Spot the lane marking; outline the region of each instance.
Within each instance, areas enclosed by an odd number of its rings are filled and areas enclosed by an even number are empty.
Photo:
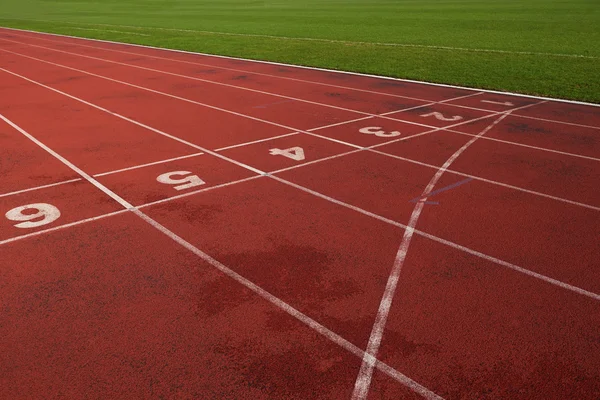
[[[89,48],[97,50],[141,56],[149,58],[164,60],[172,62],[203,66],[219,69],[232,71],[300,82],[380,95],[401,98],[423,101],[431,101],[425,99],[402,95],[344,86],[283,76],[238,69],[190,61],[157,56],[143,53],[94,46],[81,43],[67,42],[43,38],[43,35],[54,36],[61,38],[72,38],[81,41],[85,41],[118,44],[125,48],[129,47],[138,47],[142,49],[148,49],[218,58],[241,60],[250,62],[271,64],[287,66],[303,69],[314,69],[309,67],[295,66],[284,64],[280,64],[263,61],[249,60],[231,57],[221,56],[148,46],[76,37],[66,35],[52,34],[22,30],[16,30],[31,33],[36,33],[40,36],[34,39],[65,45],[70,45]],[[421,84],[470,90],[478,90],[473,88],[467,88],[449,85],[398,79],[399,78],[393,78],[340,71],[317,69],[317,70],[377,78],[404,81]],[[598,106],[598,104],[587,103],[517,94],[508,92],[491,91],[483,89],[478,89],[484,92],[491,93],[562,102],[586,105]],[[513,113],[514,116],[530,119],[595,129],[600,129],[600,127],[580,124],[570,122],[546,119],[538,117],[527,116]],[[457,104],[451,104],[452,106],[467,109],[489,112],[491,110]],[[32,39],[32,36],[15,34],[15,36],[23,37]],[[440,101],[441,102],[451,101],[451,99]]]
[[[164,136],[180,142],[197,149],[218,157],[259,174],[266,174],[264,172],[219,154],[213,151],[207,150],[192,143],[116,113],[74,96],[38,82],[0,67],[0,70],[60,94],[132,123]],[[439,167],[387,153],[373,149],[389,144],[439,131],[447,130],[460,125],[487,118],[501,114],[503,112],[497,112],[490,115],[484,116],[474,120],[461,122],[441,128],[437,128],[407,137],[393,140],[374,145],[367,148],[356,145],[353,145],[310,132],[310,135],[348,145],[361,150],[367,149],[382,155],[437,169]],[[566,203],[583,207],[599,211],[599,207],[527,189],[476,176],[463,173],[457,171],[449,170],[450,172],[472,178],[489,183],[498,185]],[[533,104],[531,104],[507,111],[513,111],[533,106]],[[289,130],[305,133],[303,130],[295,130],[291,128]],[[54,64],[43,60],[38,60],[45,63]],[[168,97],[178,97],[170,95],[163,94]],[[36,58],[27,56],[22,57],[34,59]],[[195,102],[183,99],[184,101]],[[71,69],[69,66],[64,68]],[[370,116],[363,119],[371,118]],[[78,71],[85,73],[85,71]],[[151,91],[151,89],[144,89]],[[111,78],[105,78],[111,80]],[[212,108],[212,106],[206,106]]]
[[[418,220],[429,195],[444,173],[457,158],[480,137],[484,135],[496,125],[509,115],[506,113],[501,116],[465,144],[452,155],[447,160],[436,172],[423,192],[421,197],[422,201],[417,202],[413,210],[407,227],[405,230],[402,241],[398,249],[385,289],[369,339],[366,352],[372,356],[363,358],[362,364],[357,378],[355,384],[352,399],[357,400],[363,400],[367,398],[371,384],[374,367],[375,365],[372,360],[377,357],[386,324],[396,291],[400,276]]]
[[[195,153],[177,157],[171,158],[149,163],[143,164],[121,169],[110,171],[92,175],[95,177],[100,177],[109,175],[133,170],[143,168],[150,166],[158,165],[171,162],[199,156],[204,154],[203,152]]]
[[[340,336],[272,294],[234,271],[202,251],[132,205],[88,174],[48,147],[0,113],[0,118],[17,130],[29,139],[77,173],[83,178],[121,205],[125,210],[131,212],[168,237],[223,273],[255,293],[289,315],[293,317],[331,341],[360,358],[365,353],[359,348]],[[428,399],[442,399],[440,397],[415,381],[398,372],[392,377],[412,390]],[[381,369],[384,373],[388,369]]]
[[[397,82],[403,82],[414,83],[426,86],[433,86],[447,88],[459,89],[471,91],[482,91],[486,93],[498,94],[519,97],[573,104],[596,107],[600,107],[600,104],[571,100],[538,96],[486,89],[481,89],[463,86],[422,81],[363,73],[299,65],[295,65],[270,61],[257,60],[228,56],[182,50],[172,49],[146,45],[119,42],[101,39],[83,38],[75,36],[14,28],[3,27],[0,29],[28,33],[33,35],[26,37],[41,36],[40,40],[48,40],[42,38],[45,36],[74,39],[78,42],[91,42],[106,43],[116,45],[123,47],[134,47],[144,49],[158,50],[171,53],[195,55],[205,56],[209,58],[221,58],[221,59],[242,61],[259,64],[263,64],[287,67],[295,69],[304,69],[312,71],[317,71],[372,78]],[[61,42],[67,44],[78,44],[73,42]],[[599,130],[600,127],[593,127]]]
[[[356,110],[344,109],[346,111],[367,115],[370,117],[378,117],[408,124],[429,128],[436,128],[433,126],[419,123],[390,116],[389,115],[434,104],[439,104],[457,100],[468,97],[479,95],[484,92],[479,92],[468,95],[423,105],[408,108],[403,110],[388,112],[380,114],[372,114]],[[75,70],[79,72],[86,73],[104,79],[113,80],[110,78],[98,75],[79,70],[59,64],[54,63],[28,56],[19,53],[3,50],[21,56],[31,58],[38,61],[52,64],[61,67]],[[470,119],[460,125],[474,122],[486,118],[490,118],[501,113],[502,111],[481,110],[489,114],[478,118]],[[14,42],[29,46],[42,48],[89,58],[90,57],[76,53],[72,53],[21,42]],[[458,121],[457,116],[450,118],[445,118],[440,113],[434,112],[424,116],[435,115],[438,120],[441,116],[443,121]],[[129,64],[120,63],[99,58],[91,57],[103,61],[116,63],[137,68],[147,69],[147,68]],[[301,102],[306,102],[327,107],[341,108],[340,107],[332,106],[326,104],[311,102],[307,100],[298,99],[294,99]],[[538,150],[547,151],[556,153],[557,151],[541,147],[537,147]],[[232,85],[222,84],[229,86],[245,90],[255,91],[255,90]],[[505,141],[505,143],[520,146],[522,145],[517,142]],[[125,84],[140,88],[137,86],[126,82],[116,81],[117,83]],[[265,92],[260,92],[265,94],[282,97],[282,95]],[[197,80],[198,78],[175,74],[175,75]],[[173,73],[157,70],[152,70],[160,73],[173,74]],[[210,83],[221,84],[223,83],[206,80],[202,80]],[[312,135],[329,140],[334,140],[334,139],[316,135]],[[311,130],[303,130],[299,132],[310,134]],[[569,156],[573,153],[563,152],[558,153]],[[207,104],[195,102],[197,104],[210,107]],[[257,119],[247,115],[243,115],[247,118]],[[350,143],[338,141],[340,143],[351,145]],[[492,138],[483,137],[487,140],[495,140]],[[447,129],[457,125],[451,125],[446,127]],[[145,90],[153,91],[152,89],[142,88]],[[99,49],[93,46],[85,46],[97,49]],[[581,159],[588,156],[580,156]],[[501,104],[507,105],[510,103],[502,103]],[[523,117],[528,118],[536,119],[533,117]],[[284,127],[288,129],[293,129],[286,126]],[[272,123],[263,120],[263,122]],[[194,102],[194,101],[187,99],[189,101]],[[163,92],[156,92],[163,94]],[[530,104],[526,106],[532,106]],[[3,40],[11,41],[6,39]],[[522,107],[516,108],[521,109]],[[486,100],[481,101],[486,102]],[[566,124],[573,125],[568,123]]]
[[[557,53],[522,51],[491,49],[470,48],[436,45],[427,45],[411,43],[356,41],[307,37],[293,37],[277,35],[258,34],[200,30],[157,27],[147,27],[130,25],[91,23],[81,23],[50,20],[28,19],[13,19],[11,20],[38,22],[46,22],[88,26],[101,26],[121,28],[131,28],[144,31],[153,30],[175,32],[180,32],[209,35],[226,36],[252,37],[291,41],[302,41],[345,44],[345,45],[394,47],[417,48],[436,50],[453,51],[490,53],[523,55],[530,56],[542,56],[593,59],[599,59],[599,56],[592,56],[579,54]]]
[[[29,188],[11,192],[0,194],[0,198],[28,192],[43,189],[52,187],[66,184],[81,181],[82,179],[80,178],[77,178],[73,179],[67,180],[45,185],[34,187]]]
[[[513,270],[543,281],[550,284],[592,299],[600,302],[600,294],[595,293],[566,283],[532,271],[500,259],[433,235],[415,228],[413,233],[449,247],[486,260],[496,264]],[[269,175],[269,177],[289,186],[349,209],[378,220],[406,230],[408,226],[380,215],[347,203],[305,187],[286,180],[274,175]],[[301,166],[295,167],[300,169]]]

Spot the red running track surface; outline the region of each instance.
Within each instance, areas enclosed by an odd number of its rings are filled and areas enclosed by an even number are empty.
[[[0,28],[0,398],[400,399],[423,398],[598,399],[600,392],[600,108],[596,106],[111,43]]]

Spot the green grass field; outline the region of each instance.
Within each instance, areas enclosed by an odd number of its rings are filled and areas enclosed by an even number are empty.
[[[0,25],[5,26],[218,54],[345,70],[412,79],[586,101],[600,103],[600,5],[599,0],[348,0],[115,0],[3,0],[0,10]]]

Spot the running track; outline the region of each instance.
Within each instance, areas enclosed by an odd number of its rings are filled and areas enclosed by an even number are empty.
[[[0,399],[38,398],[391,399],[417,398],[596,399],[600,397],[600,107],[363,76],[4,29],[0,31]]]

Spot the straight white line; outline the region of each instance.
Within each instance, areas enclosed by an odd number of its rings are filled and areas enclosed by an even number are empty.
[[[293,187],[322,198],[336,204],[338,204],[364,214],[400,227],[406,228],[406,226],[373,213],[345,203],[309,189],[292,183],[275,176],[263,173],[261,175],[269,176],[274,179]],[[596,210],[600,210],[600,208],[581,203],[576,202],[517,187],[454,171],[448,170],[449,172],[494,184],[549,198],[560,201],[589,208]],[[145,125],[138,122],[119,115],[95,105],[76,98],[76,97],[66,94],[67,96],[104,111],[108,113],[119,117],[158,133],[187,144],[194,148],[198,148],[197,146],[188,142]],[[415,228],[415,233],[427,237],[431,239],[477,256],[484,254],[478,252],[417,230]],[[569,290],[596,299],[600,299],[600,295],[595,294],[567,284],[563,284],[567,286],[561,286]],[[400,157],[374,150],[369,150],[389,157],[396,158],[437,169],[439,167]],[[23,77],[23,79],[58,92],[63,93],[52,88]],[[485,258],[491,261],[499,260],[487,255]],[[551,278],[546,277],[545,281],[551,283],[555,281]],[[521,267],[513,266],[512,270],[521,271]],[[536,273],[530,272],[530,276],[537,277]],[[503,265],[513,265],[502,261]],[[237,165],[238,163],[234,160],[229,160]],[[17,76],[21,76],[8,71],[5,71]],[[532,105],[528,105],[518,108],[524,108]],[[298,168],[305,166],[302,163]],[[446,128],[438,128],[438,130],[442,130]],[[377,147],[379,144],[371,147]]]
[[[154,162],[138,165],[130,167],[117,170],[110,171],[92,175],[95,177],[100,177],[127,171],[143,168],[149,166],[157,165],[166,163],[179,160],[195,157],[205,154],[200,152],[198,153],[190,154],[182,156],[166,159]]]
[[[157,56],[147,54],[109,48],[93,46],[80,43],[67,42],[37,37],[36,39],[64,45],[70,45],[90,48],[103,51],[108,51],[176,62],[244,73],[265,76],[274,78],[300,82],[374,94],[393,97],[409,99],[421,101],[430,101],[425,99],[402,95],[344,86],[315,81],[244,70],[190,61]],[[116,44],[133,47],[179,53],[206,56],[210,57],[232,59],[260,63],[271,63],[260,61],[243,59],[197,53],[139,45],[107,41],[95,39],[90,39],[40,32],[23,31],[30,33],[36,33],[41,36],[45,35],[72,38],[81,41],[87,41]],[[514,116],[531,119],[594,129],[600,129],[600,127],[542,118],[515,114],[513,113]],[[529,98],[559,101],[563,102],[595,106],[596,104],[585,103],[581,102],[571,102],[566,100],[543,98],[540,97],[492,91],[481,89],[482,92],[498,93]],[[414,81],[408,81],[408,82],[445,87],[472,90],[478,90],[471,88],[464,88],[448,85]],[[489,112],[491,110],[457,104],[450,105],[461,108]],[[401,79],[369,75],[364,75],[369,77],[404,81]],[[295,66],[290,66],[305,69],[314,69],[309,67]],[[322,70],[332,72],[347,73],[343,71]],[[15,35],[21,37],[32,38],[32,36],[20,35]],[[349,74],[362,76],[364,74],[348,73]]]
[[[509,141],[496,138],[488,137],[484,137],[480,139],[498,142],[521,147],[529,148],[541,151],[559,154],[573,157],[591,160],[596,161],[600,161],[600,158],[582,155],[581,154],[566,152],[558,150],[547,148],[530,145],[522,143]],[[445,129],[446,131],[468,136],[474,136],[476,135],[451,129]]]
[[[500,186],[546,198],[565,203],[589,209],[596,211],[600,211],[600,207],[563,198],[532,190],[481,177],[465,173],[455,170],[448,169],[447,172],[458,175],[470,178],[495,185]],[[369,150],[370,151],[385,156],[397,159],[437,170],[439,166],[434,165],[392,154],[377,150],[375,150],[373,145]]]
[[[598,301],[600,301],[600,295],[543,275],[526,269],[489,255],[480,252],[414,228],[414,234],[424,237],[436,242],[458,250],[492,262],[551,284]],[[274,175],[269,175],[269,177],[289,186],[336,204],[391,225],[404,229],[409,227],[401,223],[382,216],[358,207],[341,201],[329,196],[286,180]]]
[[[258,174],[264,175],[264,172],[255,168],[239,162],[185,140],[139,122],[84,100],[46,85],[0,67],[0,71],[2,71],[18,77],[32,83],[68,97],[94,108],[107,113],[116,117],[134,124],[161,135],[172,139],[201,151],[205,153],[213,155],[221,159],[228,161],[241,167],[252,171]],[[81,70],[80,72],[92,75],[96,75]],[[42,60],[38,60],[46,63],[55,64]],[[25,56],[23,57],[34,59],[33,57]],[[69,66],[64,68],[72,69]],[[166,94],[164,95],[171,97],[170,95]],[[208,106],[206,107],[213,108],[212,106]],[[106,79],[113,80],[109,78],[103,78]],[[143,89],[146,90],[152,91],[149,89]],[[125,83],[123,84],[130,85]]]
[[[2,68],[0,70],[21,78],[25,80],[63,95],[117,117],[174,140],[178,141],[187,145],[235,164],[244,168],[249,169],[258,174],[265,174],[265,172],[257,169],[196,145],[192,143],[116,113],[61,91]],[[457,171],[448,171],[453,173],[469,177],[475,179],[540,196],[563,202],[596,210],[600,209],[594,206],[530,190],[467,174],[461,173]],[[382,155],[426,166],[437,169],[439,167],[428,164],[386,153],[373,150],[372,149],[409,138],[451,128],[466,123],[476,121],[472,120],[455,124],[442,128],[438,128],[408,137],[393,140],[377,144],[368,148]],[[339,141],[335,141],[361,150],[366,148],[359,146]],[[498,112],[493,114],[478,118],[479,119],[488,118],[502,113]],[[290,128],[290,130],[314,135],[316,134]],[[532,104],[509,110],[512,111],[532,106]],[[160,92],[157,92],[168,97],[179,97]],[[190,100],[178,98],[187,102],[196,103]],[[37,60],[45,63],[54,64],[50,62],[42,60]],[[87,74],[96,75],[84,71],[76,70]],[[140,89],[156,92],[151,89],[147,89],[142,88]],[[27,56],[22,56],[26,58],[37,59]],[[222,111],[237,114],[237,113],[221,110]],[[322,138],[331,139],[318,135],[318,136]],[[70,67],[64,67],[68,69],[74,69]],[[112,80],[111,78],[103,78],[105,79]],[[211,105],[206,107],[213,108]]]
[[[305,100],[283,96],[283,97],[288,98],[302,102],[307,102],[316,105],[341,109],[345,111],[352,112],[369,116],[370,117],[356,118],[359,120],[378,117],[391,120],[432,129],[437,127],[429,125],[401,119],[389,116],[390,114],[394,114],[435,104],[439,104],[457,100],[482,94],[483,92],[477,92],[471,94],[421,105],[379,114],[373,114]],[[20,42],[14,42],[29,46],[42,48],[74,55],[132,67],[144,69],[175,76],[212,83],[229,86],[233,88],[258,92],[269,95],[281,97],[282,95],[250,89],[238,86],[225,84],[178,74],[133,65],[64,51]],[[176,96],[131,84],[70,67],[14,52],[3,50],[20,56],[29,58],[61,67],[66,68],[116,82],[181,99],[185,99]],[[489,114],[477,118],[466,120],[456,124],[444,127],[447,129],[457,126],[466,124],[497,115],[510,110],[502,111],[497,111],[483,110],[489,113]],[[352,146],[354,144],[311,133],[314,130],[296,130],[294,131],[312,135],[313,136],[347,145]],[[293,128],[271,122],[258,119],[261,121],[294,130]],[[206,104],[194,101],[189,99],[184,100],[204,106],[213,107]],[[243,114],[236,113],[232,111],[226,111],[252,119],[256,118]],[[547,151],[557,153],[554,150],[537,147],[538,150]],[[532,106],[531,104],[525,106],[511,109],[516,110]],[[520,145],[519,143],[506,141],[507,144]],[[571,153],[564,153],[564,155],[571,155]],[[341,122],[338,124],[344,124],[348,122]],[[7,38],[2,40],[10,41]]]
[[[34,187],[29,188],[21,190],[0,194],[0,198],[14,195],[32,191],[48,188],[65,184],[81,181],[81,179],[79,178],[74,178],[76,179],[72,179],[58,182],[50,184]]]
[[[508,112],[497,119],[476,136],[471,139],[446,160],[446,161],[437,171],[423,191],[420,201],[416,203],[411,215],[407,228],[405,230],[402,241],[399,247],[392,267],[369,339],[366,351],[371,357],[364,357],[362,363],[359,373],[356,380],[352,398],[356,400],[364,400],[368,396],[375,364],[372,360],[377,357],[379,349],[388,317],[395,295],[400,276],[418,220],[429,195],[443,174],[458,157],[479,138],[484,135],[508,115]]]
[[[131,209],[134,207],[125,200],[108,189],[107,188],[85,172],[51,149],[40,141],[31,135],[7,118],[2,114],[0,114],[0,119],[4,120],[4,121],[40,147],[60,161],[89,182],[121,205],[127,209]]]
[[[65,24],[91,26],[101,26],[121,28],[129,28],[138,29],[144,31],[155,30],[171,32],[180,32],[209,35],[267,38],[271,39],[293,41],[302,41],[332,43],[336,43],[348,45],[361,45],[390,47],[422,48],[426,49],[452,51],[475,52],[507,54],[534,56],[565,57],[572,58],[600,59],[600,57],[579,54],[557,53],[522,51],[491,49],[469,48],[435,45],[428,45],[409,43],[361,41],[353,41],[337,39],[332,39],[305,37],[294,37],[274,35],[215,31],[154,27],[148,27],[128,25],[93,23],[82,23],[59,21],[28,19],[15,19],[23,21],[61,23]],[[71,28],[74,29],[83,29],[81,28]]]
[[[18,236],[3,240],[0,240],[0,246],[10,243],[29,238],[60,230],[98,220],[106,218],[111,216],[125,213],[130,210],[123,209],[121,210],[93,217],[61,225],[46,229],[23,235]]]
[[[2,27],[4,29],[14,31],[30,33],[42,36],[51,36],[74,39],[81,41],[104,43],[113,44],[125,47],[136,47],[157,50],[182,54],[199,55],[208,57],[242,61],[253,63],[279,66],[325,72],[365,77],[400,82],[406,82],[419,84],[427,86],[432,86],[459,89],[474,91],[481,91],[488,93],[550,101],[596,107],[600,107],[600,104],[564,99],[522,94],[511,92],[477,88],[447,84],[415,80],[363,73],[299,65],[295,65],[277,62],[251,59],[214,54],[197,52],[145,45],[112,41],[108,40],[88,38],[83,38],[75,36],[14,28]]]
[[[292,133],[288,133],[271,137],[241,143],[216,149],[213,151],[218,152],[227,150],[246,146],[254,144],[260,143],[277,139],[296,135],[301,134],[301,132],[290,132]]]
[[[479,92],[473,94],[445,100],[437,102],[433,102],[400,110],[378,114],[365,113],[365,112],[343,108],[343,110],[368,115],[373,118],[377,116],[378,117],[401,122],[413,125],[425,127],[430,129],[435,128],[434,126],[406,120],[390,116],[388,115],[437,104],[453,101],[483,93],[484,92]],[[256,91],[258,90],[245,88],[235,85],[230,85],[180,74],[176,74],[160,70],[157,70],[138,66],[90,56],[60,50],[52,49],[56,51],[74,55],[118,64],[137,68],[146,69],[157,72],[182,77],[189,79],[212,83],[219,85],[225,85],[231,87],[245,90]],[[74,44],[83,47],[87,47],[102,51],[104,50],[122,53],[141,55],[145,57],[156,58],[172,61],[179,61],[161,57],[147,56],[142,54],[110,49],[104,49],[93,46],[78,44]],[[571,156],[596,160],[600,160],[592,157],[584,156],[571,153],[558,151],[541,147],[530,147],[542,151],[546,151]],[[290,97],[290,99],[328,107],[337,107],[326,104],[299,99]],[[525,147],[528,145],[523,145],[517,142],[503,141],[505,143]],[[258,91],[261,93],[276,96],[283,96],[278,94],[262,91]],[[502,113],[495,111],[485,110],[481,110],[496,115]],[[54,40],[37,38],[39,39],[49,41],[53,43],[61,43]],[[479,119],[472,119],[461,123],[473,122]],[[222,151],[233,147],[229,147],[216,150],[214,151]],[[22,43],[31,46],[46,48],[46,47]],[[491,140],[497,140],[492,138],[484,137],[484,139]],[[281,135],[283,137],[291,134]],[[308,132],[314,131],[309,129]],[[455,133],[463,133],[457,131]],[[479,118],[480,119],[486,117],[486,116]],[[236,146],[241,147],[241,145]]]
[[[296,318],[307,326],[348,351],[360,357],[364,352],[359,348],[340,336],[272,294],[234,271],[191,244],[123,199],[117,194],[103,185],[88,174],[48,147],[24,130],[0,114],[0,118],[77,173],[83,178],[124,207],[126,211],[130,211],[153,227],[193,253],[200,258],[237,282],[241,284],[289,315]],[[408,377],[396,371],[393,378],[400,378],[399,382],[428,399],[442,399],[437,395]]]

